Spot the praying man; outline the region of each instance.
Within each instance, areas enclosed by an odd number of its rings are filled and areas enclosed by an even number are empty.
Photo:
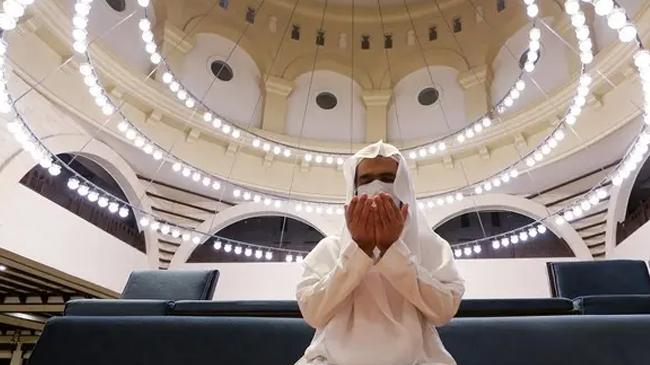
[[[464,291],[464,282],[457,272],[451,249],[447,242],[434,233],[417,207],[413,186],[406,161],[396,147],[380,141],[361,150],[345,162],[343,169],[346,186],[345,224],[339,236],[329,236],[320,241],[303,262],[303,274],[297,288],[297,298],[304,320],[316,330],[314,338],[297,365],[456,365],[454,359],[444,348],[435,327],[444,325],[455,315]]]

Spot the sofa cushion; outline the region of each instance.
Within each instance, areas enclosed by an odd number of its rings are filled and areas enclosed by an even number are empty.
[[[153,300],[95,299],[84,299],[80,300],[71,300],[66,303],[64,313],[65,316],[155,316],[166,315],[169,311],[172,302],[165,300]]]
[[[578,297],[596,295],[639,294],[650,294],[650,276],[645,262],[633,260],[607,260],[605,261],[565,262],[548,263],[549,272],[554,296],[574,299]]]
[[[456,317],[520,316],[541,315],[552,315],[575,314],[576,312],[572,301],[564,298],[531,298],[529,299],[465,299],[461,301]]]
[[[200,365],[204,364],[225,365],[292,365],[301,356],[315,332],[299,318],[148,316],[144,317],[57,317],[49,320],[30,358],[30,365],[141,365],[145,364],[168,365]],[[630,365],[647,365],[650,354],[650,346],[646,345],[650,332],[650,315],[604,315],[592,316],[573,316],[454,318],[449,325],[439,329],[443,343],[460,365],[574,365],[578,364],[601,365],[623,364]]]
[[[149,271],[136,271],[131,273],[121,297],[123,299],[149,299],[172,300],[210,300],[212,298],[219,275],[219,270],[213,270],[189,271],[181,270],[177,271],[173,270],[166,271],[158,270],[153,270]]]
[[[650,295],[601,295],[597,296],[590,296],[580,297],[575,300],[576,306],[583,314],[650,314]]]
[[[301,313],[296,301],[178,301],[172,304],[171,313],[175,315],[208,316],[247,316],[270,317],[292,317],[301,318]]]

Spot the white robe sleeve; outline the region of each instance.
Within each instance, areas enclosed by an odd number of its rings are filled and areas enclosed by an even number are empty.
[[[323,328],[334,315],[339,305],[349,298],[351,293],[359,284],[373,263],[373,260],[352,241],[345,243],[343,248],[339,247],[338,237],[327,237],[321,241],[303,261],[304,272],[297,287],[297,301],[305,321],[314,328]]]
[[[431,252],[435,257],[436,264],[432,269],[428,269],[417,263],[407,245],[400,239],[391,246],[375,266],[391,284],[405,299],[411,303],[432,323],[436,326],[441,326],[448,322],[455,315],[464,291],[464,282],[457,273],[451,251],[445,241],[444,245],[437,245],[438,252]]]

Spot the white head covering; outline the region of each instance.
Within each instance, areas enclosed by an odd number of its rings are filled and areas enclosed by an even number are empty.
[[[437,235],[428,224],[423,212],[417,207],[414,187],[406,160],[397,148],[383,141],[379,141],[360,150],[354,155],[346,160],[343,166],[343,170],[346,187],[346,202],[350,201],[354,195],[356,171],[357,167],[362,160],[380,156],[393,158],[399,163],[394,183],[394,192],[397,198],[402,202],[409,205],[407,219],[402,233],[400,237],[412,252],[414,261],[428,269],[438,269],[447,262],[453,259],[451,250],[447,242]],[[342,229],[341,238],[344,243],[352,239],[345,223]],[[449,266],[455,269],[448,273],[450,279],[458,276],[454,266]]]

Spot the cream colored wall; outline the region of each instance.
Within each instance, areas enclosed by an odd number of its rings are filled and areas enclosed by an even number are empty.
[[[502,259],[480,260],[456,260],[458,268],[465,281],[466,289],[464,298],[468,299],[485,298],[546,298],[551,297],[550,286],[545,262],[554,261],[571,261],[576,259],[556,258],[545,259]],[[211,264],[185,264],[174,269],[184,270],[201,269],[220,269],[219,283],[215,292],[214,299],[219,301],[238,300],[295,300],[295,289],[302,271],[301,265],[295,263],[291,264],[283,263],[215,263]]]

